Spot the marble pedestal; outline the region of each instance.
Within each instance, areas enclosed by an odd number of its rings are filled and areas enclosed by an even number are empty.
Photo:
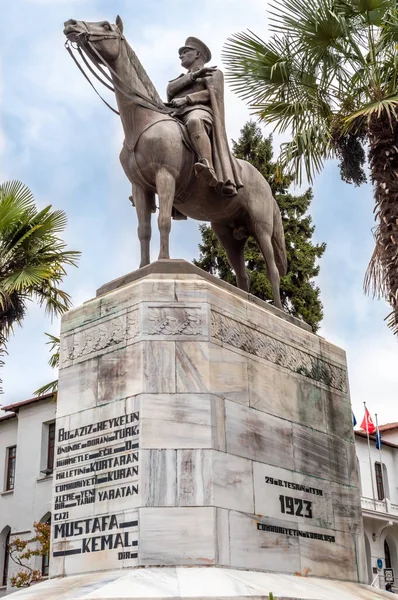
[[[267,598],[272,591],[275,599],[328,600],[376,599],[385,595],[360,584],[365,578],[365,560],[356,459],[344,352],[313,333],[302,323],[182,261],[160,261],[100,288],[97,297],[65,315],[62,324],[55,458],[50,580],[15,595],[22,600],[55,600],[143,598]]]
[[[142,566],[213,566],[271,571],[363,582],[365,565],[357,468],[344,352],[308,330],[302,323],[182,261],[161,261],[100,288],[97,297],[65,315],[62,322],[55,468],[51,577]]]

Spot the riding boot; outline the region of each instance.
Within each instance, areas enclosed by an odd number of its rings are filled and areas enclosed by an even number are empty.
[[[202,122],[198,121],[190,121],[187,125],[191,141],[199,158],[199,160],[194,166],[196,176],[204,179],[210,187],[214,187],[219,183],[213,166],[212,157],[212,150],[209,137]]]
[[[209,162],[207,158],[201,158],[194,166],[195,173],[197,177],[200,177],[205,180],[210,187],[216,187],[219,183],[213,168]]]

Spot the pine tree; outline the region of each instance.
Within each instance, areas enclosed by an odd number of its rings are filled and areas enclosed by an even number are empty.
[[[312,190],[308,189],[304,194],[297,196],[287,193],[293,177],[278,173],[278,179],[275,175],[276,165],[273,161],[272,136],[264,137],[259,127],[252,120],[244,125],[239,140],[233,143],[233,151],[236,157],[244,159],[252,163],[268,181],[281,211],[285,235],[288,263],[288,272],[281,280],[281,297],[284,308],[288,313],[305,321],[316,332],[323,317],[323,308],[320,298],[320,291],[313,281],[320,271],[317,261],[323,254],[327,244],[313,244],[312,237],[314,230],[311,218],[307,213],[313,197]],[[202,241],[199,245],[200,255],[199,260],[193,260],[194,264],[230,283],[236,284],[235,276],[229,265],[225,252],[209,225],[200,225]],[[250,237],[247,242],[245,250],[246,263],[250,278],[250,292],[267,302],[272,300],[271,286],[267,277],[263,257],[254,239]]]

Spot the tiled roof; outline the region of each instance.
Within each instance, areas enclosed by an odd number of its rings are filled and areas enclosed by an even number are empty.
[[[384,425],[379,425],[379,429],[382,433],[382,431],[387,431],[391,430],[398,429],[398,422],[394,422],[392,423],[388,423]]]
[[[33,403],[48,399],[54,396],[54,394],[52,393],[48,393],[46,394],[42,394],[44,395],[34,397],[27,400],[15,403],[0,407],[2,408],[0,409],[7,412],[9,411],[16,412],[14,413],[18,412],[19,408],[26,406]]]
[[[363,438],[367,438],[367,436],[366,431],[362,430],[355,430],[354,433],[355,435]],[[388,446],[395,448],[398,448],[398,445],[394,443],[387,441],[382,438],[382,444]],[[375,443],[376,439],[375,435],[370,435],[369,437],[371,441]]]
[[[0,417],[0,422],[5,421],[9,419],[14,418],[17,416],[16,413],[10,413]]]

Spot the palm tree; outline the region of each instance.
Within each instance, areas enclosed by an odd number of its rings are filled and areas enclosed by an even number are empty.
[[[21,324],[26,313],[28,301],[34,299],[44,306],[49,315],[61,315],[71,307],[70,295],[58,288],[65,274],[67,265],[75,265],[81,252],[66,250],[66,245],[58,236],[65,228],[67,219],[63,210],[53,210],[48,206],[40,211],[36,208],[33,196],[29,189],[20,182],[12,181],[0,185],[0,346],[4,354],[6,341],[15,324]]]
[[[291,131],[291,141],[282,145],[280,160],[301,183],[304,173],[311,182],[328,158],[339,158],[342,180],[359,185],[365,181],[366,148],[371,179],[374,185],[375,209],[375,249],[365,277],[365,291],[372,290],[374,295],[382,296],[391,304],[392,312],[387,316],[389,326],[398,334],[398,89],[398,21],[397,0],[273,0],[270,11],[270,22],[273,35],[266,43],[251,32],[234,34],[225,45],[224,56],[228,71],[227,76],[238,94],[248,102],[262,121],[280,132]]]

